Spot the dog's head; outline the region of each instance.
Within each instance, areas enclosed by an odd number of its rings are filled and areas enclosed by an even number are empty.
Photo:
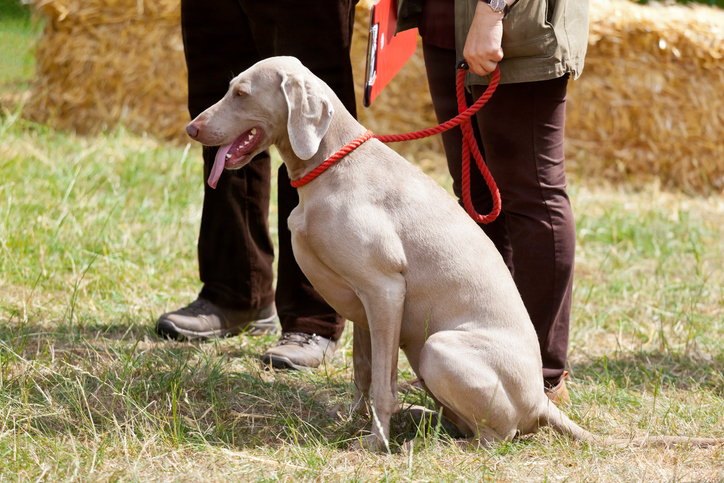
[[[302,160],[307,160],[317,152],[320,143],[329,128],[334,112],[333,105],[323,83],[294,57],[275,57],[259,62],[232,80],[228,91],[221,100],[203,112],[187,126],[187,132],[193,139],[209,146],[220,146],[208,182],[211,187],[215,187],[223,169],[238,169],[244,166],[256,155],[271,145],[288,140],[294,154]]]

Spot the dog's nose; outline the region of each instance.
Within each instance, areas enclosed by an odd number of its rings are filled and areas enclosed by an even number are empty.
[[[193,123],[187,125],[186,130],[189,136],[195,139],[198,136],[199,130]]]

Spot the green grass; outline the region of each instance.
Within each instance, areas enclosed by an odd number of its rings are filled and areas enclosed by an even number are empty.
[[[324,413],[352,398],[351,339],[345,334],[339,359],[312,373],[265,372],[256,358],[275,338],[236,337],[213,345],[161,342],[151,331],[157,315],[190,301],[198,291],[195,245],[200,215],[202,185],[199,147],[170,146],[117,131],[86,139],[27,122],[6,109],[0,123],[0,370],[0,480],[101,481],[170,480],[193,481],[379,481],[723,481],[723,449],[603,449],[562,440],[548,431],[483,451],[461,450],[439,435],[425,435],[399,417],[394,421],[391,456],[350,452],[350,442],[370,430],[370,422],[358,415],[336,421]],[[658,191],[654,185],[639,192],[574,183],[570,189],[579,228],[571,342],[571,416],[585,427],[601,434],[623,437],[652,433],[724,437],[723,323],[724,203],[721,198],[694,198]],[[402,451],[401,444],[416,437],[423,443],[412,454]],[[413,377],[403,358],[400,378]]]
[[[275,339],[242,337],[201,345],[161,341],[151,331],[158,314],[191,301],[199,290],[196,249],[203,185],[199,147],[168,145],[117,130],[95,137],[78,137],[23,120],[17,103],[3,101],[0,116],[0,481],[611,481],[724,482],[724,449],[608,449],[566,441],[547,431],[484,450],[462,450],[434,431],[426,432],[398,417],[393,420],[391,455],[352,452],[350,443],[370,430],[370,421],[357,415],[335,421],[325,413],[352,398],[351,337],[346,331],[338,359],[310,373],[267,372],[256,359]],[[577,256],[570,349],[571,418],[596,433],[620,437],[665,434],[724,437],[724,198],[701,198],[660,191],[655,184],[639,190],[595,184],[590,180],[573,182],[571,196],[577,221]],[[24,91],[32,77],[31,38],[37,33],[25,9],[16,2],[0,1],[0,95]],[[449,189],[442,159],[429,156],[420,163]],[[400,379],[414,377],[403,357],[400,366]],[[413,453],[402,449],[403,443],[417,439]],[[275,235],[276,210],[273,206],[270,221]],[[430,405],[418,396],[412,400]]]
[[[41,26],[32,20],[29,6],[20,4],[17,0],[0,0],[0,51],[0,96],[14,90],[27,87],[32,79],[34,70],[34,60],[33,53],[34,41]]]

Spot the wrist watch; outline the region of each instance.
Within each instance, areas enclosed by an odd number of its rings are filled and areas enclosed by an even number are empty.
[[[480,0],[481,2],[486,4],[495,12],[499,13],[503,13],[503,17],[507,16],[510,8],[508,4],[507,4],[505,0]]]

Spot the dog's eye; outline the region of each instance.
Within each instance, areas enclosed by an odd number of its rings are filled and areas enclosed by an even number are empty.
[[[247,95],[247,94],[248,93],[241,89],[236,89],[235,94],[235,96],[239,97],[243,97]]]

